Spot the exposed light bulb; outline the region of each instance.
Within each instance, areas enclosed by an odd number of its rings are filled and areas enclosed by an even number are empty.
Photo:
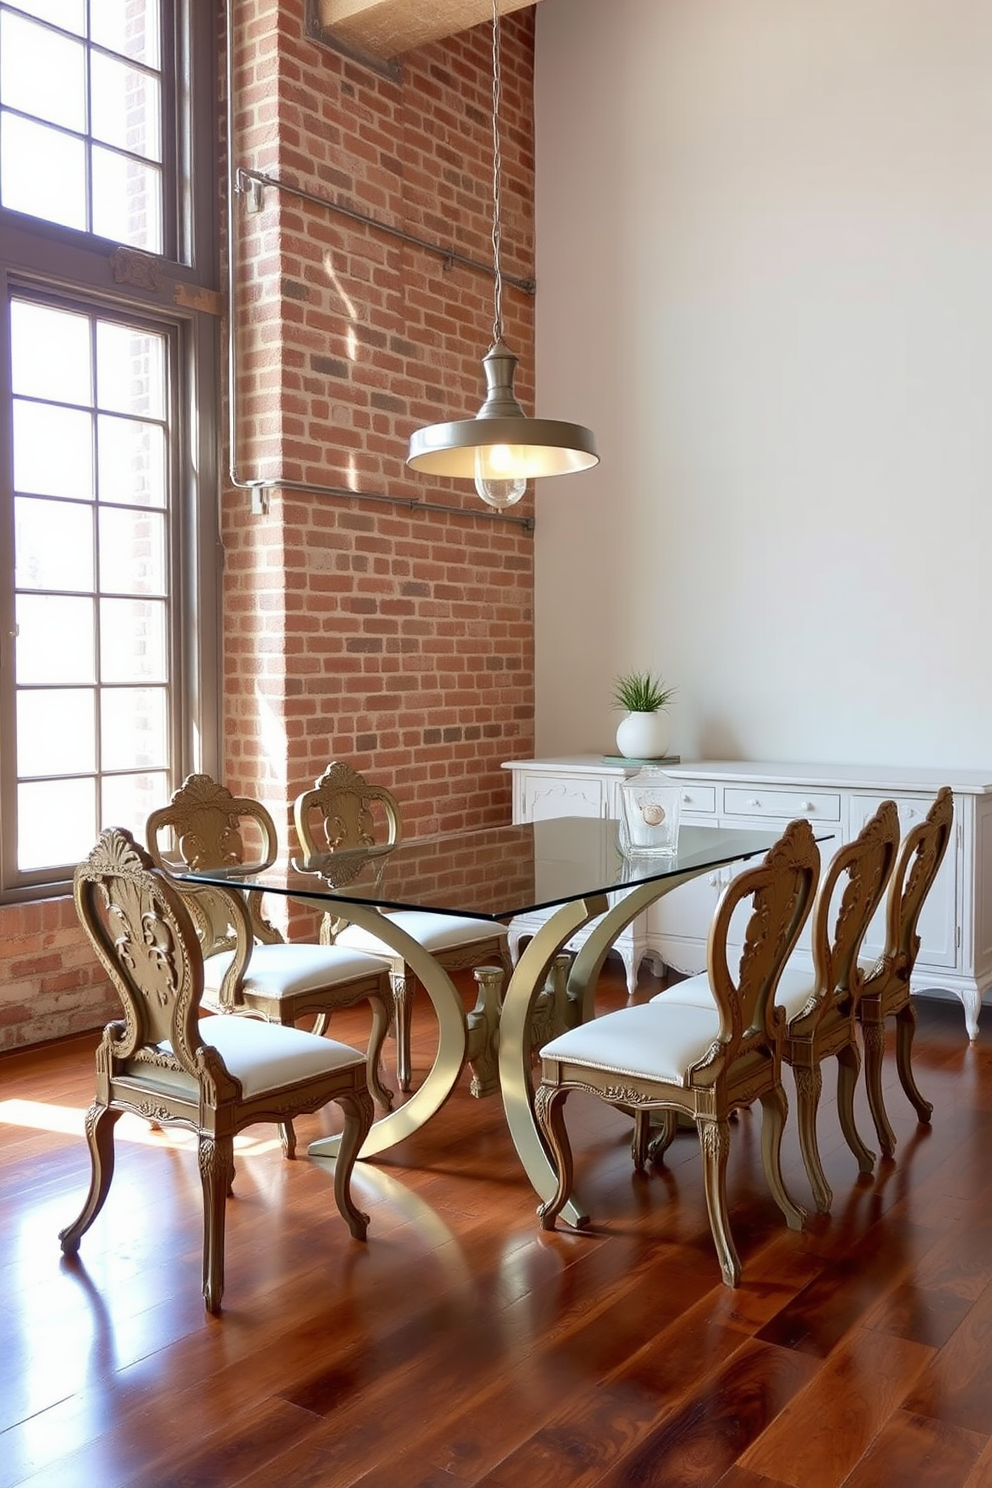
[[[526,468],[526,451],[504,444],[478,446],[474,452],[475,484],[478,495],[489,505],[497,509],[504,509],[520,501],[526,491],[527,477],[522,471]]]

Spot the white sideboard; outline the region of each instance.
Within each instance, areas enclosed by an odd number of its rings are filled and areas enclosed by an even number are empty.
[[[700,761],[667,767],[666,773],[682,783],[682,820],[695,824],[783,827],[795,817],[804,817],[834,840],[820,843],[823,856],[857,835],[865,820],[885,797],[896,800],[903,831],[922,819],[940,786],[949,785],[954,792],[955,832],[919,923],[921,948],[912,982],[913,992],[956,997],[962,1002],[969,1037],[976,1038],[982,995],[992,987],[992,782],[977,772],[839,765],[786,764],[749,761]],[[638,767],[608,764],[596,755],[505,762],[513,777],[513,821],[522,822],[563,815],[618,816],[618,785]],[[705,968],[707,930],[719,895],[733,869],[727,869],[664,895],[618,941],[632,991],[641,960],[651,953],[680,972],[695,973]],[[881,951],[885,929],[881,909],[866,936],[864,955]],[[524,916],[510,927],[515,943],[535,929]],[[808,945],[808,926],[799,950]]]

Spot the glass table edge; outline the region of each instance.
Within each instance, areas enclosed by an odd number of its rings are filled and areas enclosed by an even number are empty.
[[[781,830],[744,827],[702,827],[698,830],[740,834],[751,839],[753,845],[742,851],[739,846],[695,862],[688,858],[639,856],[620,860],[637,863],[638,875],[608,884],[570,892],[552,898],[540,897],[500,909],[466,908],[420,903],[384,892],[349,890],[347,884],[336,888],[324,881],[320,887],[289,878],[288,874],[318,874],[319,870],[291,860],[288,866],[259,869],[244,866],[206,870],[172,869],[170,875],[182,882],[265,892],[322,905],[357,905],[389,912],[444,914],[454,919],[483,919],[498,924],[519,915],[551,910],[566,904],[630,890],[648,882],[658,882],[688,874],[697,875],[751,859],[768,851],[781,838]],[[373,848],[319,855],[314,861],[361,859],[362,863],[388,856],[391,849]],[[401,845],[408,848],[421,844],[443,843],[447,838],[467,840],[474,833],[454,833],[407,840]],[[835,830],[813,830],[818,843],[836,836]],[[612,819],[596,819],[609,827]]]

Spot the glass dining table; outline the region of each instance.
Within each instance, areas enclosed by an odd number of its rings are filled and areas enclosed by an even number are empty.
[[[175,872],[179,878],[278,895],[312,903],[370,931],[401,955],[430,998],[438,1024],[438,1047],[427,1077],[406,1102],[375,1121],[359,1156],[367,1158],[391,1148],[421,1128],[444,1106],[469,1058],[477,1072],[492,1069],[491,1089],[499,1089],[513,1142],[531,1184],[542,1202],[553,1195],[557,1181],[533,1114],[534,1049],[564,1027],[593,1017],[596,982],[614,939],[648,906],[685,882],[767,851],[780,834],[761,830],[682,826],[673,857],[625,856],[618,844],[618,822],[595,818],[565,817],[518,825],[495,826],[404,841],[395,846],[295,857],[255,872],[250,868]],[[481,1002],[470,1012],[446,971],[404,930],[388,918],[390,911],[419,910],[500,922],[537,910],[551,911],[519,956],[504,991],[501,968],[477,969]],[[310,1143],[312,1157],[334,1158],[340,1139],[330,1136]],[[596,921],[570,964],[560,956],[577,930]],[[562,1213],[574,1224],[586,1219],[573,1200]]]

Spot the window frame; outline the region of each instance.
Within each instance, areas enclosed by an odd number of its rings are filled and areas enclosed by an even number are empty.
[[[16,867],[16,719],[14,711],[14,634],[12,395],[8,305],[11,294],[24,293],[70,309],[133,318],[169,335],[176,357],[170,371],[173,404],[170,433],[176,455],[170,572],[172,692],[171,789],[192,769],[218,773],[221,733],[221,597],[222,553],[219,524],[221,377],[219,226],[218,12],[214,0],[162,0],[166,41],[162,57],[174,56],[177,106],[163,109],[170,138],[162,154],[182,164],[164,204],[163,220],[175,222],[174,258],[165,258],[0,207],[0,451],[0,796],[0,904],[63,895],[71,879],[71,867],[24,874]]]

